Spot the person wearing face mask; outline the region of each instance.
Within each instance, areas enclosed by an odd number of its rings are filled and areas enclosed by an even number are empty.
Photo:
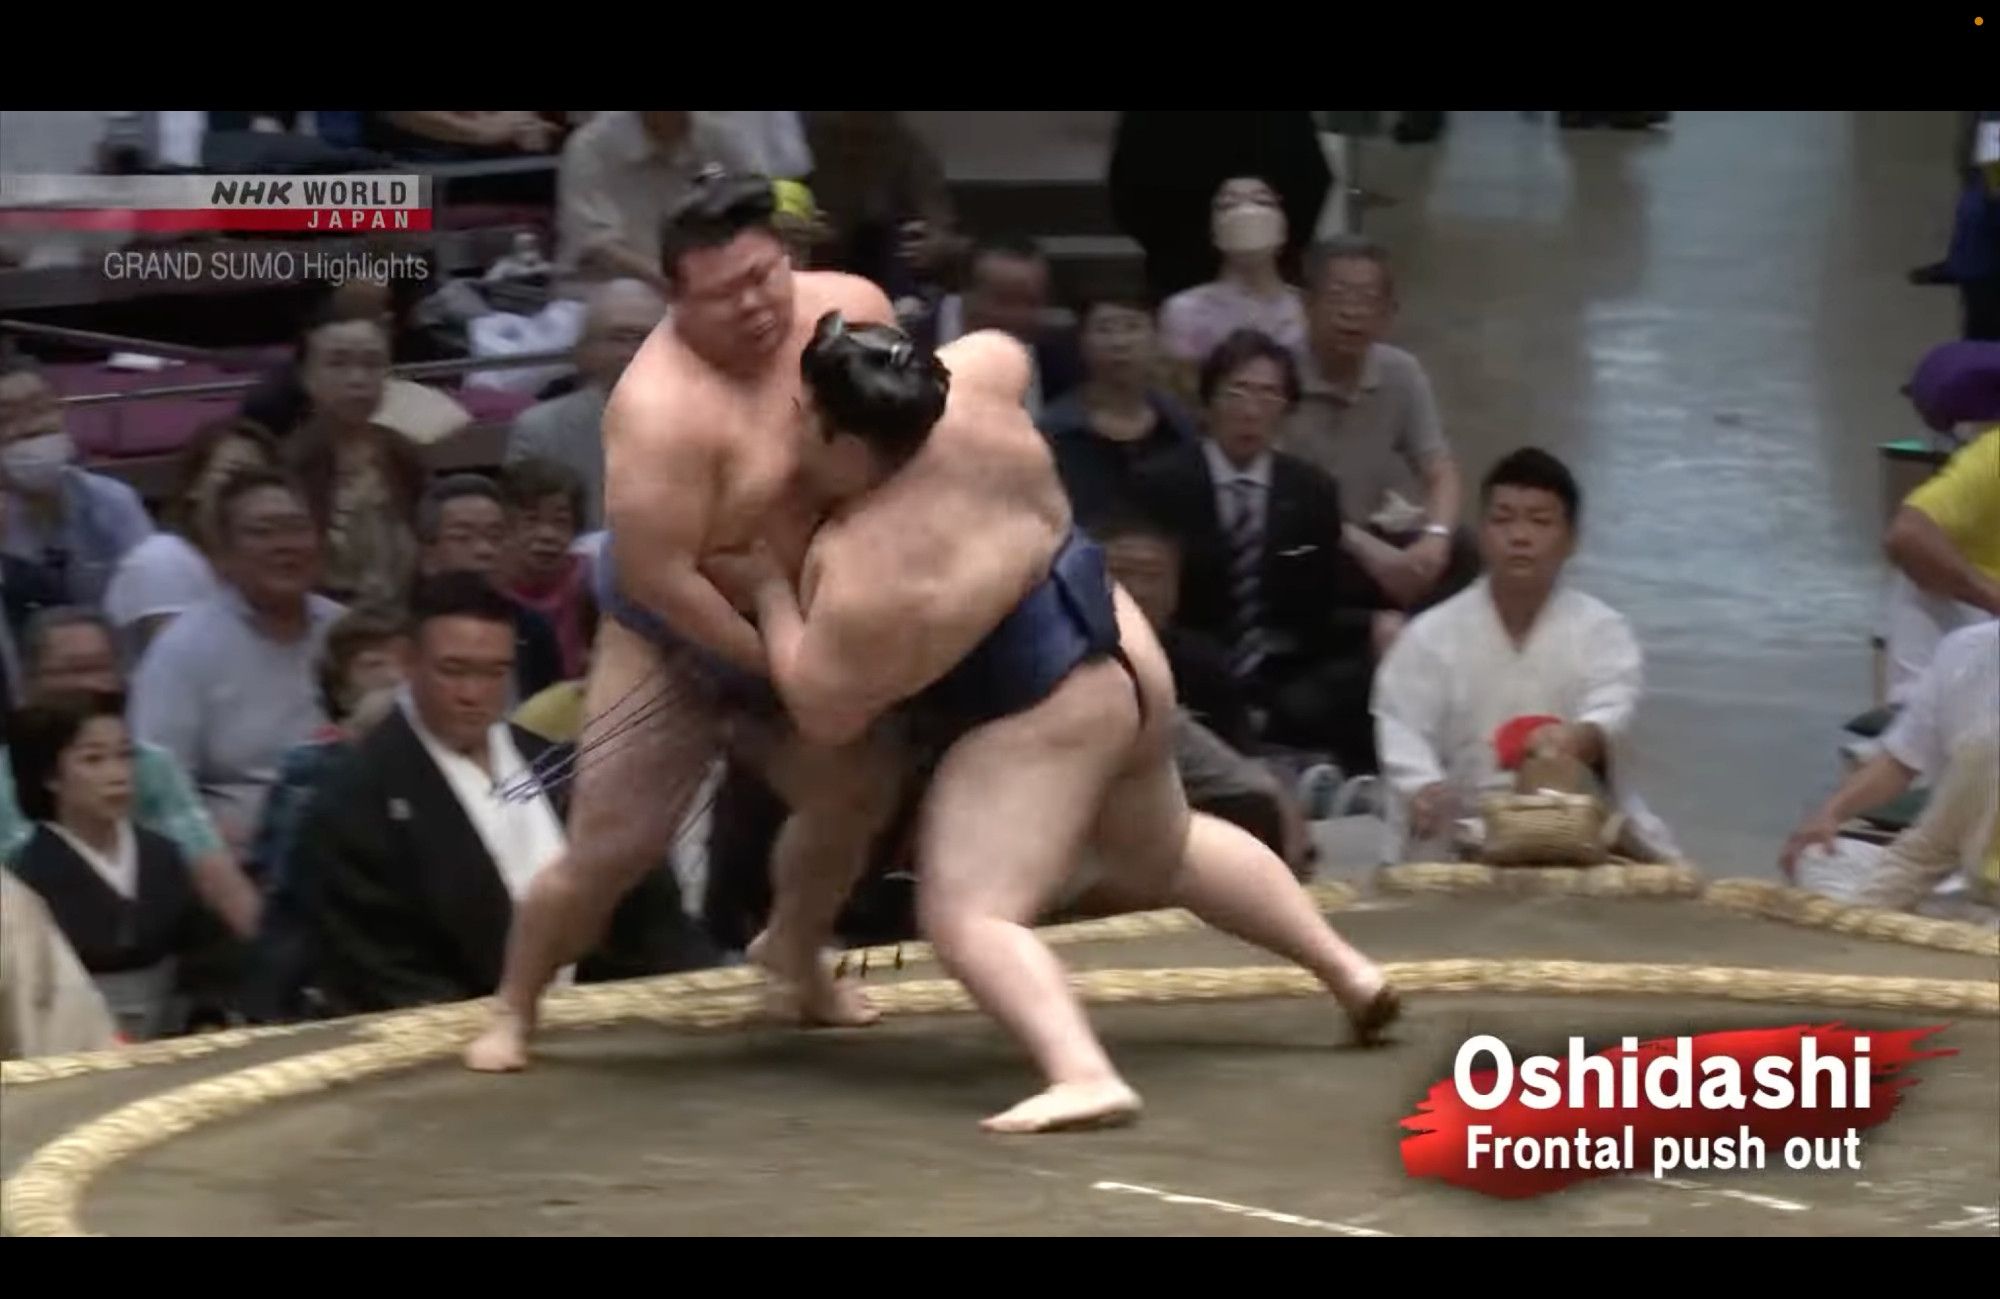
[[[139,495],[121,481],[80,468],[53,386],[32,362],[19,358],[0,362],[0,486],[7,498],[3,549],[8,554],[43,566],[60,586],[66,603],[97,606],[120,558],[154,531]]]
[[[1222,259],[1218,278],[1173,295],[1160,310],[1161,342],[1168,356],[1183,366],[1189,379],[1220,342],[1239,329],[1252,329],[1279,342],[1304,364],[1307,350],[1307,318],[1302,293],[1282,278],[1278,260],[1289,236],[1286,217],[1277,192],[1262,179],[1250,177],[1226,180],[1216,192],[1212,207],[1213,242]]]

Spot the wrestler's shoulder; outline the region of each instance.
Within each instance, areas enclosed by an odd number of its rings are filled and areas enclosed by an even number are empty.
[[[961,337],[939,348],[938,356],[952,376],[954,390],[975,388],[985,393],[1003,395],[1016,402],[1031,383],[1033,372],[1033,359],[1027,348],[1010,334],[995,330],[981,330]]]
[[[825,311],[838,310],[850,321],[869,321],[877,323],[895,323],[894,310],[885,292],[873,282],[862,277],[841,272],[813,271],[795,275],[795,295],[805,316],[816,321]]]

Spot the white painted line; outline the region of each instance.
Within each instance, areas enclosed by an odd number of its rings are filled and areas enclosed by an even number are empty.
[[[1681,1179],[1661,1177],[1637,1179],[1683,1190],[1697,1192],[1709,1196],[1736,1200],[1783,1212],[1806,1212],[1812,1207],[1805,1203]]]
[[[1938,1231],[1967,1229],[2000,1230],[2000,1208],[1989,1206],[1961,1206],[1969,1216],[1961,1219],[1931,1224],[1928,1230]]]
[[[1094,1190],[1135,1194],[1155,1197],[1167,1203],[1199,1206],[1266,1221],[1307,1228],[1349,1237],[1387,1237],[1395,1234],[1345,1223],[1332,1222],[1204,1197],[1187,1195],[1144,1186],[1101,1180],[1093,1185]]]

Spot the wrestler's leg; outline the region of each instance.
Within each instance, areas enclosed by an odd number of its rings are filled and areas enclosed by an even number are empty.
[[[1342,1002],[1362,1039],[1374,1037],[1394,1009],[1381,968],[1349,944],[1328,924],[1284,862],[1256,837],[1219,818],[1189,811],[1170,753],[1161,747],[1116,781],[1107,794],[1091,843],[1106,872],[1102,887],[1130,909],[1182,906],[1214,927],[1305,966]]]
[[[1117,666],[1096,663],[1079,670],[1038,708],[980,727],[953,746],[938,766],[926,798],[918,832],[918,921],[945,968],[962,982],[977,1003],[1023,1043],[1048,1082],[1046,1091],[984,1122],[990,1131],[1028,1132],[1116,1121],[1136,1115],[1140,1100],[1118,1075],[1068,986],[1063,966],[1030,927],[1069,871],[1098,810],[1103,787],[1128,749],[1138,724],[1130,690]]]
[[[467,1066],[486,1072],[524,1068],[540,997],[558,970],[584,956],[601,936],[623,895],[663,860],[719,746],[714,711],[699,686],[680,664],[665,661],[657,646],[609,617],[602,621],[592,655],[564,855],[537,872],[516,908],[490,1026],[464,1053]]]
[[[808,744],[796,737],[748,752],[790,809],[771,855],[772,908],[764,930],[750,946],[748,955],[778,981],[804,1025],[865,1026],[880,1018],[858,983],[836,979],[827,953],[841,909],[869,865],[879,838],[894,816],[903,787],[904,750],[886,728],[879,728],[860,741],[834,750]]]

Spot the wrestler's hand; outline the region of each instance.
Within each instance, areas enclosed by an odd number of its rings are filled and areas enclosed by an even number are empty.
[[[762,589],[771,582],[785,583],[785,575],[769,549],[760,542],[741,550],[712,554],[703,560],[701,570],[738,612],[754,615]]]

